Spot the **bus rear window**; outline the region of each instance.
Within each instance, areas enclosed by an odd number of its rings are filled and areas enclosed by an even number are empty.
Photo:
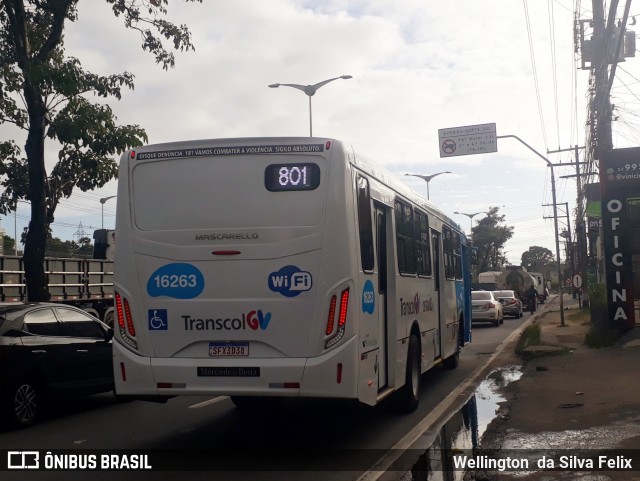
[[[275,163],[267,165],[264,156],[247,157],[240,159],[236,157],[202,157],[186,159],[174,159],[139,163],[133,168],[131,186],[134,221],[137,228],[146,231],[223,228],[241,228],[313,226],[321,222],[324,210],[326,183],[318,184],[321,175],[327,175],[324,159],[313,156],[315,162],[308,162],[310,156],[288,157],[278,164],[278,157],[273,155],[268,160]],[[277,174],[286,167],[281,173],[289,184],[276,192],[265,189],[265,172],[275,170]],[[305,181],[308,190],[299,191]]]

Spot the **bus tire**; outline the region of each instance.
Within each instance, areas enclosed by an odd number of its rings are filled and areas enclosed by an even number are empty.
[[[421,357],[419,340],[415,334],[411,334],[409,341],[406,371],[406,378],[405,385],[401,388],[399,402],[400,400],[400,409],[404,412],[408,413],[416,410],[418,406],[420,397],[420,384],[421,380],[420,365]]]
[[[459,360],[461,349],[461,340],[463,335],[461,331],[462,330],[463,322],[464,321],[460,320],[458,335],[456,342],[457,348],[455,353],[443,361],[443,368],[450,370],[457,368],[459,364]]]

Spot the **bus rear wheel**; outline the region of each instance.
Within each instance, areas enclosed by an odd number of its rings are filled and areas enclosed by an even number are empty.
[[[420,397],[420,386],[421,380],[420,365],[421,357],[419,341],[416,335],[412,334],[409,341],[406,372],[406,380],[405,385],[401,388],[399,402],[400,400],[400,407],[403,412],[412,412],[416,410],[418,406]]]
[[[460,321],[460,328],[458,332],[458,336],[455,342],[457,346],[456,351],[454,354],[444,360],[443,363],[444,368],[449,370],[457,368],[459,364],[459,360],[461,349],[461,340],[463,335],[461,331],[462,331],[463,321]]]

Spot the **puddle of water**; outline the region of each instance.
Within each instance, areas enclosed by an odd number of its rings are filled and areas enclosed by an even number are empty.
[[[476,400],[478,415],[478,434],[480,438],[484,433],[491,422],[496,416],[499,404],[506,399],[501,395],[500,390],[512,382],[519,380],[522,376],[521,366],[510,366],[504,368],[498,369],[490,373],[484,381],[477,388],[474,395]]]
[[[586,446],[596,446],[600,449],[612,449],[617,447],[622,440],[640,436],[640,417],[631,417],[622,421],[617,421],[605,426],[594,427],[582,430],[568,430],[560,432],[526,433],[515,431],[507,432],[502,449],[580,449]]]
[[[499,393],[500,389],[521,378],[522,374],[519,366],[511,366],[493,371],[479,386],[464,406],[449,419],[441,429],[432,445],[424,451],[411,469],[402,476],[402,481],[462,481],[466,473],[462,470],[456,470],[452,463],[450,455],[452,451],[469,451],[479,446],[479,442],[487,427],[494,418],[499,407],[499,403],[505,400]]]
[[[512,366],[493,371],[479,386],[464,407],[452,415],[439,432],[432,445],[421,453],[420,457],[410,470],[403,474],[402,481],[465,481],[466,471],[453,465],[452,457],[460,457],[480,447],[480,441],[488,426],[499,414],[499,404],[506,400],[499,391],[511,383],[520,379],[522,375],[521,366]],[[518,480],[540,471],[536,467],[535,460],[540,458],[540,453],[553,456],[554,451],[574,450],[578,452],[586,446],[596,446],[600,449],[615,449],[623,439],[640,436],[640,416],[631,414],[625,419],[614,421],[607,425],[581,430],[569,430],[561,432],[525,433],[513,430],[506,432],[500,451],[506,457],[509,452],[516,453],[518,458],[529,458],[528,453],[532,456],[527,469],[517,469],[501,473],[500,479]],[[539,479],[543,481],[611,481],[609,476],[581,470],[546,472]]]

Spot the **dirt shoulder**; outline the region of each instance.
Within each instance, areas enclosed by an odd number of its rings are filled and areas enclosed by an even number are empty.
[[[588,311],[578,309],[577,302],[566,301],[570,309],[564,311],[565,326],[561,327],[560,313],[557,301],[544,312],[538,315],[531,324],[540,326],[540,344],[550,347],[529,349],[529,354],[533,358],[523,362],[521,379],[506,386],[502,393],[506,401],[501,404],[500,412],[483,437],[481,444],[482,448],[518,449],[640,449],[640,328],[634,329],[610,347],[594,348],[586,346],[585,339],[592,325]],[[640,473],[606,472],[604,479],[640,479]],[[517,479],[579,479],[583,478],[550,477],[550,473],[538,472]]]

